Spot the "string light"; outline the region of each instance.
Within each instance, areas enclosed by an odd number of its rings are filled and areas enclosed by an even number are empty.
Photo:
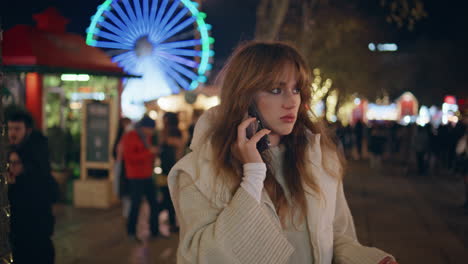
[[[4,207],[3,209],[6,216],[9,218],[11,217],[10,207],[8,206],[9,207]]]
[[[3,182],[6,184],[4,185],[8,185],[8,180],[7,173],[2,173],[2,178],[0,178],[0,183]],[[7,163],[6,168],[10,167],[9,166],[9,163]],[[7,170],[8,172],[8,169]]]
[[[13,257],[11,253],[6,257],[4,257],[1,259],[2,263],[3,264],[13,264]]]
[[[338,110],[337,117],[338,115],[338,118],[343,125],[343,126],[347,126],[350,122],[352,118],[352,114],[353,108],[354,110],[356,106],[354,101],[353,99],[349,99],[349,100],[342,103]]]
[[[336,107],[338,99],[338,91],[336,90],[332,90],[326,100],[327,110],[326,117],[328,121],[332,122],[336,122],[337,121],[336,112]]]
[[[324,114],[316,110],[320,109],[320,107],[315,107],[322,103],[324,103],[322,101],[327,94],[328,94],[331,89],[333,83],[331,79],[328,78],[324,80],[320,74],[321,74],[321,70],[318,68],[313,69],[314,79],[311,85],[312,95],[311,105],[310,105],[313,112],[318,118]]]

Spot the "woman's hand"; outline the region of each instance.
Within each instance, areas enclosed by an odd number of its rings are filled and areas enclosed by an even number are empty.
[[[239,158],[243,164],[250,163],[264,163],[259,152],[256,147],[258,141],[264,136],[270,133],[271,131],[267,129],[263,129],[259,131],[249,139],[247,138],[246,133],[246,129],[251,123],[256,122],[256,118],[252,117],[245,120],[238,126],[237,137],[237,141],[235,144],[235,152],[239,157]]]

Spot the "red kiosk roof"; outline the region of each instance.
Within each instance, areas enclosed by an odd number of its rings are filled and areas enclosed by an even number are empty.
[[[18,25],[8,30],[4,34],[3,47],[3,64],[6,66],[36,66],[50,68],[82,71],[97,72],[115,74],[123,74],[123,70],[110,60],[107,54],[98,48],[86,45],[85,39],[81,35],[65,32],[65,28],[68,20],[59,14],[56,8],[48,8],[42,13],[33,16],[37,23],[36,27],[25,25]]]

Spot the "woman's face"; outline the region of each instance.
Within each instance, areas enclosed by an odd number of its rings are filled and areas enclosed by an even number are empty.
[[[23,166],[21,161],[17,153],[16,152],[12,152],[9,156],[9,175],[14,179],[9,179],[14,181],[15,178],[23,172]]]
[[[266,90],[259,91],[256,95],[255,99],[258,110],[262,116],[266,124],[263,124],[271,130],[270,137],[279,137],[287,135],[291,133],[297,119],[298,110],[301,102],[300,92],[300,88],[297,86],[296,73],[291,66],[285,68],[278,81],[273,86]]]

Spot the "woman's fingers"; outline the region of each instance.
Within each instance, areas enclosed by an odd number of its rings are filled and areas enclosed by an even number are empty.
[[[239,124],[237,133],[238,131],[237,137],[238,135],[238,140],[243,140],[240,142],[244,142],[248,140],[246,136],[246,130],[249,125],[257,119],[255,118],[248,118]]]
[[[250,163],[262,163],[263,161],[261,156],[259,152],[256,147],[257,142],[264,136],[270,133],[271,131],[267,129],[263,129],[259,131],[249,139],[246,136],[246,131],[249,126],[258,119],[254,118],[249,118],[241,122],[238,127],[238,135],[236,144],[235,144],[233,152],[236,153],[243,164]]]
[[[250,140],[251,142],[256,144],[262,137],[270,133],[272,131],[268,129],[262,129],[253,136],[252,137]]]

